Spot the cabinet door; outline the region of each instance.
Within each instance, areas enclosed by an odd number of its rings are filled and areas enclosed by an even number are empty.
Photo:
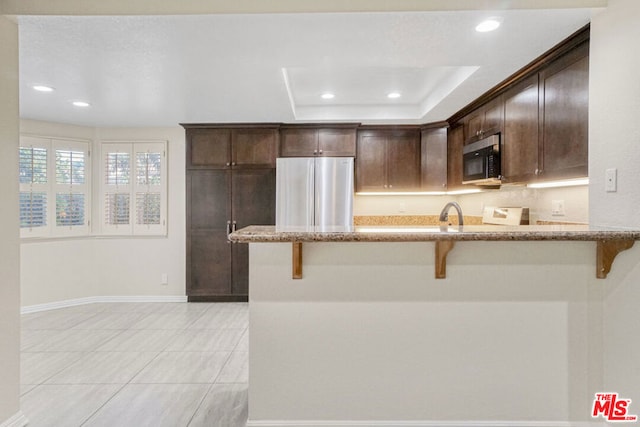
[[[484,112],[480,109],[474,111],[464,118],[463,119],[464,124],[463,133],[463,139],[465,143],[478,139],[482,130],[484,118]]]
[[[501,96],[493,100],[483,107],[484,115],[483,113],[484,118],[481,131],[483,138],[499,132],[502,132],[504,117],[504,104]]]
[[[426,129],[422,131],[421,140],[421,171],[422,181],[421,189],[424,191],[445,191],[447,187],[447,128],[439,128],[437,129]]]
[[[362,132],[358,135],[357,146],[357,155],[355,163],[356,181],[356,191],[386,191],[386,136],[373,133]]]
[[[230,167],[231,157],[231,129],[187,129],[187,168],[195,169],[200,168],[205,168],[224,169]]]
[[[355,157],[356,153],[356,128],[352,129],[318,129],[318,154],[323,156],[334,157]]]
[[[232,167],[237,168],[274,168],[277,155],[278,137],[278,133],[277,129],[257,129],[247,128],[245,129],[234,129],[232,132]]]
[[[505,93],[505,110],[504,129],[501,153],[501,161],[502,173],[506,182],[513,183],[530,181],[536,177],[538,169],[539,119],[539,93],[538,76],[537,74]]]
[[[418,131],[399,134],[393,134],[389,136],[387,144],[387,180],[388,188],[392,191],[417,191],[420,187],[420,166],[421,162],[420,151],[420,135]]]
[[[227,239],[227,221],[231,220],[230,187],[230,171],[201,170],[199,171],[188,171],[187,177],[187,296],[198,296],[227,295],[231,293],[231,246]]]
[[[544,179],[586,176],[588,172],[588,91],[589,71],[588,46],[584,46],[553,63],[541,73],[543,121],[542,140],[542,170]]]
[[[449,128],[447,140],[448,146],[448,160],[447,165],[448,175],[447,180],[448,184],[447,187],[448,191],[459,189],[466,187],[462,185],[463,175],[463,156],[464,134],[464,129],[462,125]]]
[[[251,225],[275,225],[275,200],[276,176],[275,169],[254,169],[252,170],[237,170],[232,173],[232,205],[234,229],[239,229]],[[232,293],[236,295],[248,295],[248,243],[232,243],[233,254],[232,263]]]
[[[280,131],[281,142],[280,155],[282,157],[311,157],[317,154],[318,146],[318,134],[317,129],[305,129],[285,128]]]

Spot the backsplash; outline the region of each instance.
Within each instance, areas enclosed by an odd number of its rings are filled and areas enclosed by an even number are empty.
[[[534,224],[538,221],[555,222],[588,223],[588,186],[536,189],[517,186],[506,186],[498,190],[490,190],[472,194],[452,196],[448,195],[427,196],[423,195],[410,195],[378,196],[356,195],[354,199],[354,217],[377,216],[419,216],[438,215],[446,203],[450,201],[457,201],[461,206],[465,216],[481,216],[484,206],[521,207],[528,207],[530,211],[530,223]],[[559,204],[563,205],[564,215],[558,215],[552,214],[552,204]]]

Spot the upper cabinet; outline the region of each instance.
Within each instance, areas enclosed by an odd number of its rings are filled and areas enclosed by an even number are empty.
[[[185,124],[187,144],[187,169],[229,169],[274,168],[278,149],[279,134],[277,126],[251,127],[232,127],[211,125],[207,127],[198,126],[192,127]]]
[[[505,111],[502,156],[502,168],[505,182],[517,183],[588,176],[588,43],[584,43],[574,50],[552,62],[538,73],[527,78],[507,91],[504,96],[504,105]]]
[[[360,192],[373,191],[418,191],[420,187],[420,170],[421,166],[420,145],[420,129],[416,127],[393,128],[389,127],[381,127],[359,130],[357,141],[357,153],[355,166],[356,174],[356,191]]]
[[[423,128],[421,132],[421,191],[445,191],[447,188],[447,167],[448,163],[447,154],[447,127],[446,124],[444,126],[432,128]]]
[[[281,142],[280,157],[311,157],[315,156],[336,157],[354,157],[356,154],[356,134],[357,124],[339,124],[333,125],[329,124],[315,125],[286,125],[281,128]]]
[[[475,141],[502,131],[504,116],[504,111],[502,97],[499,96],[491,101],[470,113],[463,119],[464,127],[464,135],[465,143],[470,143]]]
[[[540,177],[545,180],[581,176],[586,176],[588,172],[588,98],[589,72],[588,43],[585,43],[565,56],[560,58],[551,64],[540,73],[540,80],[541,90],[540,103],[542,124]]]
[[[515,86],[504,94],[504,131],[502,135],[502,149],[501,153],[503,182],[513,183],[526,182],[535,180],[539,173],[539,91],[538,74],[536,73]]]

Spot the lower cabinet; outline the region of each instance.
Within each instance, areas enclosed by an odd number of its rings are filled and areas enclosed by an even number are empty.
[[[227,236],[231,231],[250,225],[273,225],[275,221],[275,196],[276,178],[275,169],[221,170],[191,170],[187,172],[187,223],[186,260],[187,278],[186,290],[189,301],[248,301],[248,244],[229,242]]]

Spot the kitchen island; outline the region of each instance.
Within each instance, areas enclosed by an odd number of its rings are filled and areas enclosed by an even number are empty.
[[[586,226],[496,227],[469,226],[460,228],[366,227],[347,230],[279,229],[272,227],[248,227],[231,234],[232,241],[250,242],[250,285],[249,426],[363,426],[454,426],[490,425],[519,426],[577,426],[589,421],[593,394],[602,390],[601,298],[609,280],[596,279],[596,264],[611,268],[612,255],[630,247],[640,236],[638,231],[597,229]],[[637,248],[620,253],[609,276],[624,275],[638,259]],[[446,277],[437,278],[438,248],[446,250]]]

